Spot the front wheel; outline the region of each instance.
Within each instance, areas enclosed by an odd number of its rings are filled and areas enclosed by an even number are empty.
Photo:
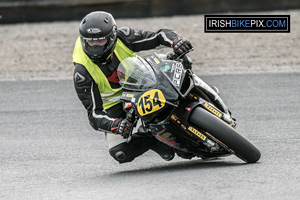
[[[191,114],[190,121],[203,130],[207,132],[225,145],[230,149],[233,150],[236,156],[248,163],[255,163],[260,159],[261,155],[260,151],[249,141],[244,137],[238,133],[238,132],[223,121],[217,117],[200,107],[196,107]]]

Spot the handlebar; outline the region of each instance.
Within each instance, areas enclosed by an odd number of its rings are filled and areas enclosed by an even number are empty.
[[[194,48],[191,49],[184,53],[180,54],[178,54],[174,52],[173,51],[168,53],[167,56],[168,59],[178,61],[187,54],[194,50]]]
[[[135,115],[135,108],[132,106],[130,110],[129,109],[128,113],[126,117],[126,120],[131,123],[132,123],[131,129],[129,135],[127,139],[127,143],[129,143],[131,141],[132,137],[133,128],[136,126],[138,119]]]
[[[193,48],[188,51],[179,55],[174,52],[169,52],[167,55],[167,59],[172,60],[179,61],[180,63],[180,59],[183,58],[182,62],[185,69],[191,69],[192,67],[192,61],[190,57],[186,55],[190,52],[194,50]]]

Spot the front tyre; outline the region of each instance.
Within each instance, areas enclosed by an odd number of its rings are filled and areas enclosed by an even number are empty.
[[[236,156],[248,163],[255,163],[260,159],[261,155],[260,151],[249,141],[226,123],[217,117],[200,107],[196,107],[192,112],[190,117],[190,121],[196,125],[201,129],[207,132],[227,146],[229,149],[233,150]]]

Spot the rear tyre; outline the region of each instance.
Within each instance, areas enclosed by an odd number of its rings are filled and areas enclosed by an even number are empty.
[[[190,121],[203,130],[207,132],[227,146],[229,148],[234,151],[235,155],[241,159],[248,163],[255,163],[260,159],[261,155],[260,151],[249,141],[241,135],[234,129],[226,123],[214,115],[199,106],[192,111],[190,118]]]

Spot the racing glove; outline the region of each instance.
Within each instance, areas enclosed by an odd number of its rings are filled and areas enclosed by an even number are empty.
[[[125,138],[128,138],[132,130],[133,126],[133,124],[126,119],[116,119],[112,122],[111,127],[111,132],[115,134],[119,134]]]
[[[193,48],[193,47],[189,41],[182,37],[176,37],[173,41],[171,46],[172,46],[173,49],[175,53],[180,55],[187,52]]]

